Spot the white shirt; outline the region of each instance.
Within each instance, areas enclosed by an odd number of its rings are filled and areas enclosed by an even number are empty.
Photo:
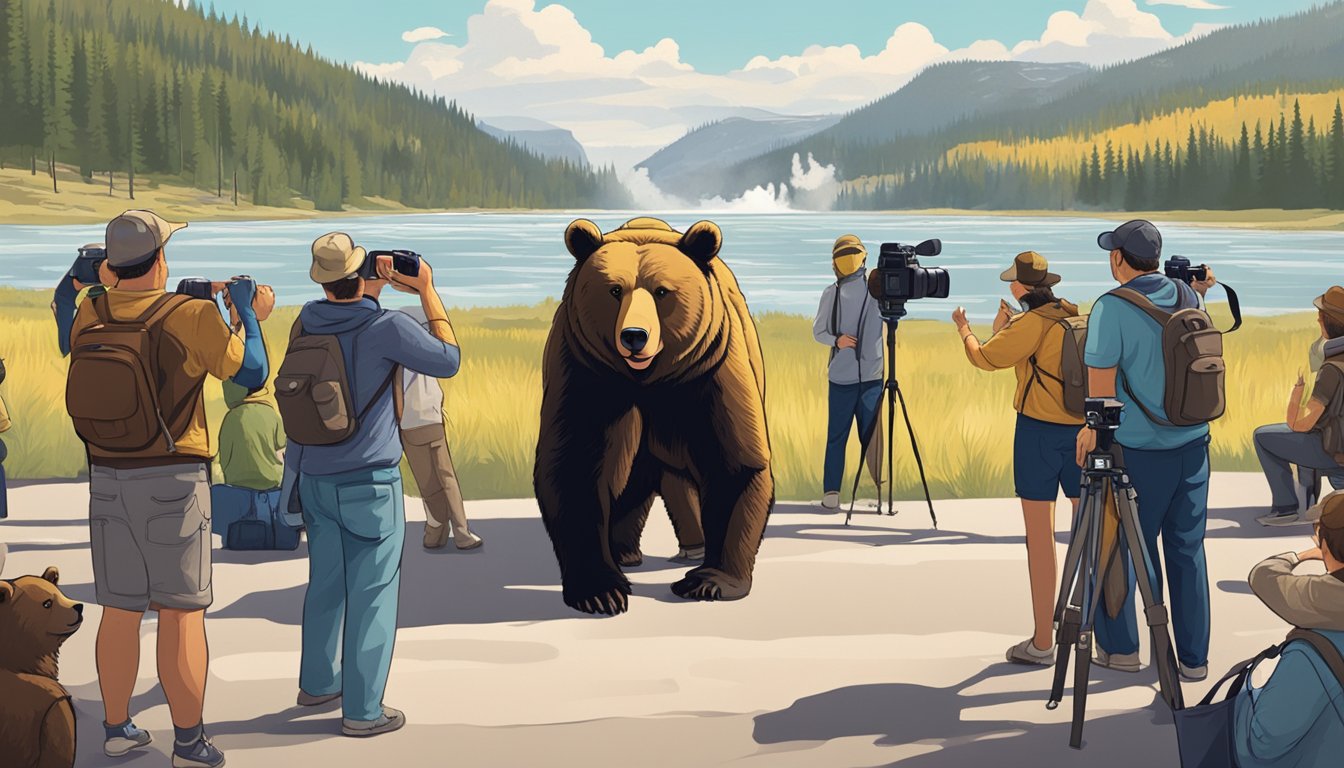
[[[427,426],[442,425],[444,421],[443,410],[444,396],[438,380],[403,368],[402,383],[404,398],[403,412],[400,425],[404,431]],[[398,310],[410,316],[427,329],[429,325],[422,307],[416,306]]]

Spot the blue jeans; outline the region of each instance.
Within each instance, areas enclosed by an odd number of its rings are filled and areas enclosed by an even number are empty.
[[[1154,451],[1123,448],[1123,459],[1136,491],[1139,522],[1148,554],[1156,572],[1149,575],[1156,596],[1163,594],[1163,575],[1159,566],[1157,541],[1160,533],[1167,578],[1170,583],[1169,609],[1177,656],[1181,663],[1192,668],[1207,665],[1210,640],[1210,602],[1204,542],[1206,524],[1209,471],[1208,438],[1203,438],[1177,449]],[[1121,550],[1129,586],[1126,602],[1115,620],[1106,615],[1104,603],[1096,609],[1096,640],[1102,649],[1113,654],[1136,653],[1140,647],[1135,612],[1135,567]]]
[[[329,476],[302,475],[299,482],[309,546],[310,574],[303,612],[300,688],[315,696],[342,693],[344,718],[369,722],[382,716],[382,699],[388,678],[396,633],[399,583],[405,528],[402,485],[398,468],[366,469]]]
[[[844,480],[845,456],[852,425],[857,419],[860,438],[874,425],[884,384],[880,380],[849,385],[829,383],[829,409],[828,436],[824,462],[823,487],[824,492],[840,492]]]

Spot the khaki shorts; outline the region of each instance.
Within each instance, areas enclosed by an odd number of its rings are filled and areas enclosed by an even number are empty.
[[[106,607],[138,612],[153,608],[200,610],[212,604],[209,472],[204,465],[177,465],[128,470],[92,466],[90,476],[90,534],[97,602]]]

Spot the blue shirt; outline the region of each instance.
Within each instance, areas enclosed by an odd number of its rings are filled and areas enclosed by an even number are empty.
[[[460,361],[459,348],[438,340],[406,313],[385,311],[373,300],[367,298],[355,303],[311,302],[301,310],[300,317],[305,334],[314,335],[337,335],[344,356],[347,375],[352,379],[352,393],[356,413],[364,410],[398,364],[413,372],[445,379],[457,373]],[[293,455],[301,455],[299,470],[303,474],[325,476],[360,470],[398,466],[403,452],[394,409],[393,388],[400,382],[392,382],[368,409],[354,436],[341,444],[326,446],[302,446],[300,452],[292,449],[299,444],[292,442],[285,459],[288,466]]]
[[[1182,447],[1209,435],[1208,424],[1183,427],[1169,426],[1151,421],[1140,407],[1133,402],[1135,398],[1152,413],[1165,420],[1165,366],[1161,326],[1141,309],[1118,297],[1106,295],[1096,301],[1089,318],[1085,362],[1088,367],[1099,369],[1118,368],[1116,387],[1117,397],[1125,406],[1116,440],[1125,447],[1142,450],[1168,450]],[[1155,272],[1136,277],[1124,286],[1147,296],[1158,307],[1167,311],[1198,306],[1198,297],[1188,285]]]
[[[1344,753],[1344,690],[1326,663],[1314,649],[1304,642],[1296,640],[1286,646],[1271,677],[1263,689],[1244,690],[1237,698],[1234,737],[1237,765],[1247,768],[1278,768],[1337,765]],[[1338,648],[1344,651],[1344,632],[1317,630]]]

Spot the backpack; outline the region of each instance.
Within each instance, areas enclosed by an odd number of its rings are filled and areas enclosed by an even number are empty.
[[[1041,368],[1034,353],[1029,359],[1033,375],[1024,394],[1022,405],[1024,406],[1032,384],[1043,376],[1059,384],[1062,390],[1062,404],[1067,412],[1080,418],[1084,417],[1086,412],[1085,404],[1088,394],[1088,373],[1084,358],[1087,335],[1088,316],[1082,315],[1053,320],[1063,329],[1061,343],[1061,376],[1056,376]]]
[[[1132,401],[1140,408],[1148,419],[1163,426],[1182,427],[1206,424],[1222,416],[1226,408],[1225,385],[1226,367],[1223,358],[1222,332],[1217,329],[1206,311],[1199,308],[1185,308],[1169,312],[1158,307],[1144,294],[1129,288],[1118,288],[1108,294],[1132,304],[1157,322],[1162,329],[1162,344],[1165,366],[1164,400],[1163,405],[1167,418],[1163,419],[1150,411],[1134,396],[1122,372],[1120,382]]]
[[[398,377],[400,366],[394,366],[371,399],[356,413],[353,398],[353,387],[349,378],[345,358],[337,335],[309,335],[304,332],[301,320],[296,320],[292,328],[289,346],[276,378],[276,400],[287,437],[301,445],[323,446],[336,445],[350,439],[357,433],[360,423]]]
[[[279,550],[292,551],[298,547],[300,540],[300,529],[287,525],[279,508],[280,490],[256,491],[231,485],[214,485],[211,490],[214,532],[223,536],[225,549],[237,551]]]
[[[1326,453],[1333,457],[1336,462],[1344,464],[1344,396],[1337,392],[1335,396],[1327,406],[1319,421],[1322,446]],[[1344,377],[1344,363],[1336,360],[1326,360],[1321,367],[1332,366]]]
[[[111,315],[106,292],[88,296],[97,314],[97,322],[79,331],[73,338],[66,392],[66,406],[76,432],[83,441],[108,453],[134,453],[148,450],[158,440],[163,439],[168,453],[176,453],[176,445],[167,425],[159,394],[160,379],[159,350],[164,320],[192,298],[166,292],[139,316],[128,320],[116,320]]]

